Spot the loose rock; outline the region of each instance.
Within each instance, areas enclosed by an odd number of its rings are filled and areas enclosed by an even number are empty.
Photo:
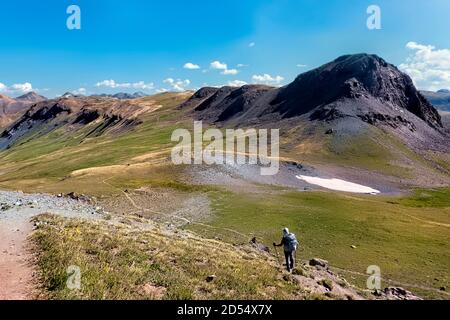
[[[314,258],[310,260],[309,265],[312,266],[324,268],[328,268],[329,262],[325,260],[317,258]]]

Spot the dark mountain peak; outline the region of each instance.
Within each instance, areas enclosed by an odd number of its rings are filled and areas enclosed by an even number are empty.
[[[441,89],[436,92],[439,93],[450,94],[450,90],[446,89]]]
[[[195,92],[191,98],[192,99],[203,99],[208,97],[216,93],[219,89],[218,87],[204,87]]]
[[[33,103],[42,101],[47,100],[47,98],[38,94],[35,92],[29,92],[16,98],[17,101],[25,102],[29,102]]]
[[[360,63],[363,62],[375,62],[385,66],[389,65],[384,59],[375,54],[361,53],[357,53],[359,54],[351,54],[343,55],[337,58],[333,61],[331,63],[335,62],[335,63],[339,62],[339,63],[343,62],[347,62],[351,63],[356,62]]]
[[[264,85],[245,85],[241,87],[224,86],[220,88],[210,87],[202,88],[193,94],[193,96],[184,103],[179,106],[180,109],[191,108],[197,112],[200,119],[210,122],[222,122],[230,119],[240,114],[243,114],[253,108],[257,100],[266,93],[275,89],[275,88]]]
[[[442,127],[440,116],[430,103],[418,92],[409,76],[403,73],[394,66],[376,55],[364,54],[342,56],[333,61],[318,68],[302,74],[297,77],[294,82],[285,87],[280,89],[276,97],[271,103],[284,119],[300,115],[310,112],[316,108],[346,99],[364,99],[370,101],[380,104],[409,111],[434,127]]]
[[[374,54],[369,54],[362,53],[358,54],[344,55],[339,57],[333,61],[326,64],[314,70],[321,72],[325,71],[329,71],[360,74],[358,73],[379,71],[383,68],[388,68],[390,67],[396,69],[396,67],[388,63],[380,57]]]

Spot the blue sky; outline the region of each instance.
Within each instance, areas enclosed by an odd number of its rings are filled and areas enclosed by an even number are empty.
[[[450,0],[370,0],[195,0],[190,1],[98,0],[49,0],[45,1],[23,0],[19,1],[3,1],[0,12],[0,92],[14,96],[32,89],[50,97],[77,90],[85,93],[142,91],[152,93],[164,90],[195,89],[205,85],[218,85],[252,83],[256,82],[280,85],[289,83],[300,73],[325,63],[343,54],[365,52],[377,54],[411,74],[419,87],[426,89],[450,88]],[[381,9],[382,30],[370,30],[366,27],[367,7],[376,3]],[[67,7],[74,4],[81,8],[81,30],[70,30],[66,27]]]

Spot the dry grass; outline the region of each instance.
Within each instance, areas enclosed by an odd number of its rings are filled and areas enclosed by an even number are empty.
[[[38,250],[37,256],[40,275],[44,286],[43,298],[50,299],[292,299],[305,297],[302,290],[293,282],[284,280],[271,257],[258,253],[249,247],[239,248],[218,241],[202,239],[189,232],[164,230],[156,225],[148,230],[138,229],[129,225],[119,225],[104,221],[92,222],[76,220],[68,220],[45,214],[36,218],[41,224],[31,237]],[[66,271],[71,264],[81,268],[81,290],[68,290],[66,284],[68,277]],[[215,275],[213,281],[208,281],[208,277]]]

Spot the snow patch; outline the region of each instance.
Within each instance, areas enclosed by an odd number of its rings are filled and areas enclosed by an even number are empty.
[[[366,194],[378,194],[382,193],[378,190],[365,186],[343,180],[334,178],[332,179],[313,177],[300,175],[295,178],[305,181],[310,184],[317,185],[327,189],[346,192]]]

